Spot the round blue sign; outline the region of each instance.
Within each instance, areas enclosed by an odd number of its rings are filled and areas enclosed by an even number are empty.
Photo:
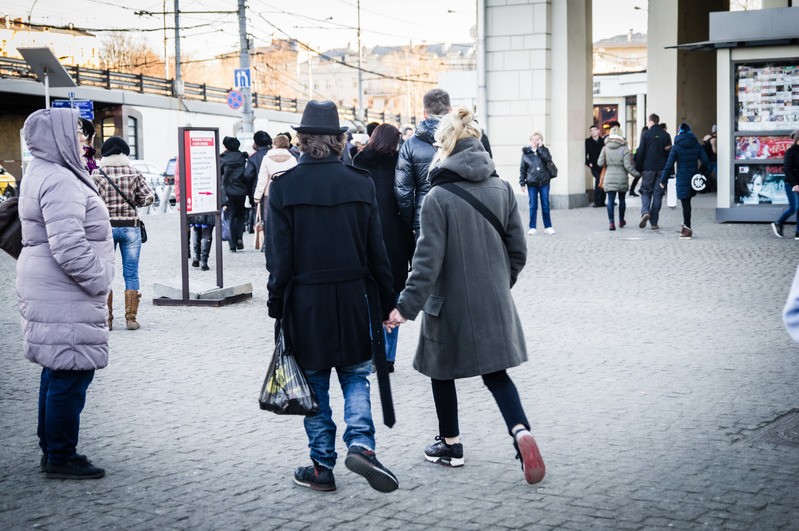
[[[236,110],[240,108],[244,103],[244,97],[241,91],[235,90],[231,90],[227,96],[227,103],[230,108]]]

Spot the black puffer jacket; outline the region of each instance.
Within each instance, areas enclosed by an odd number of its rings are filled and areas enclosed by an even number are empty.
[[[245,174],[245,169],[247,162],[247,155],[239,151],[225,151],[220,156],[220,166],[223,186],[225,194],[229,197],[234,196],[242,197],[252,195],[254,188],[254,183]]]
[[[547,148],[543,146],[539,146],[535,154],[530,146],[527,146],[522,149],[523,153],[520,166],[520,175],[519,180],[520,186],[525,186],[529,185],[538,186],[542,186],[548,184],[552,177],[546,167],[546,162],[552,160],[551,155]]]
[[[428,177],[429,166],[437,150],[433,145],[435,133],[440,120],[434,116],[423,121],[417,126],[414,136],[405,141],[400,150],[396,170],[394,187],[401,218],[407,226],[415,231],[419,231],[420,223],[419,219],[422,202],[430,188]]]

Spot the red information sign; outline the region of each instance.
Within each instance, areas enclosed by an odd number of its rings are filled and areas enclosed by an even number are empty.
[[[185,162],[186,213],[208,213],[217,211],[218,176],[217,171],[217,157],[216,134],[215,130],[206,130],[191,129],[183,131],[184,136],[182,157]]]

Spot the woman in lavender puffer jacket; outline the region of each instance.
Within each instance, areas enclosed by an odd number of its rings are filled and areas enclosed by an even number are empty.
[[[76,452],[80,415],[95,370],[105,367],[108,361],[108,338],[106,298],[111,288],[114,272],[113,243],[108,211],[80,158],[78,112],[71,109],[47,109],[34,112],[25,122],[23,137],[33,157],[26,171],[19,202],[23,247],[17,266],[17,292],[23,332],[23,347],[27,359],[42,366],[39,399],[38,435],[43,454],[41,464],[49,479],[90,479],[103,477],[104,471]]]

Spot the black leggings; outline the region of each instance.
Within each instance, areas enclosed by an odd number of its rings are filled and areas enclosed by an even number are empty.
[[[683,218],[683,225],[688,228],[691,228],[691,197],[681,199]]]
[[[522,424],[529,430],[529,425],[518,394],[517,389],[505,370],[481,376],[483,381],[494,397],[507,426],[509,434],[515,425]],[[457,394],[454,380],[443,380],[431,379],[433,395],[437,414],[439,421],[439,436],[444,437],[455,437],[459,435]]]

